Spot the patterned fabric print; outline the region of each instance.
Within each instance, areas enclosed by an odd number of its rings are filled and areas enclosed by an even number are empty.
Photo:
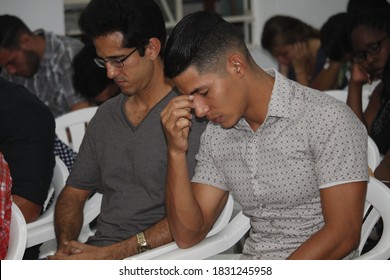
[[[73,165],[77,155],[77,153],[75,152],[68,146],[57,137],[55,138],[54,147],[54,154],[57,156],[64,162],[68,169],[69,173],[71,172]]]
[[[70,37],[60,36],[40,30],[35,33],[43,33],[46,39],[45,52],[37,73],[32,78],[28,79],[18,76],[8,75],[6,69],[2,69],[1,76],[10,81],[23,85],[43,101],[50,109],[55,118],[70,111],[71,106],[85,100],[80,94],[76,93],[73,87],[72,78],[73,71],[71,63],[73,58],[79,51],[83,45],[79,40]]]
[[[231,192],[243,208],[243,213],[251,218],[251,227],[250,236],[246,241],[243,252],[243,258],[266,259],[286,259],[295,249],[323,226],[323,218],[318,189],[342,183],[367,180],[367,137],[366,130],[347,105],[322,93],[300,85],[271,70],[269,73],[276,78],[266,121],[255,133],[243,118],[233,129],[224,129],[217,125],[210,123],[202,137],[201,147],[197,157],[198,162],[195,175],[192,181],[214,186]]]
[[[4,259],[8,250],[9,236],[11,216],[12,199],[11,194],[12,180],[7,162],[5,160],[2,153],[0,153],[0,187],[1,191],[0,196],[1,194],[0,215],[0,259]]]

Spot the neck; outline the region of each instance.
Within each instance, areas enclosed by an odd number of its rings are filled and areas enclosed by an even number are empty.
[[[161,59],[160,61],[156,62],[152,76],[153,77],[149,82],[145,88],[138,94],[133,95],[129,98],[130,102],[133,102],[139,106],[143,107],[144,109],[148,110],[153,107],[164,97],[172,90],[173,85],[171,81],[164,76],[163,71],[163,67]]]
[[[248,106],[245,112],[244,116],[247,121],[253,130],[256,131],[264,122],[267,116],[268,108],[274,84],[275,79],[268,74],[262,69],[256,65],[254,70],[249,78],[253,82],[249,84],[249,93]]]

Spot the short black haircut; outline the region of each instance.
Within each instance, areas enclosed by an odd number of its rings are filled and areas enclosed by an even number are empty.
[[[193,66],[201,73],[213,70],[217,70],[224,58],[227,51],[234,49],[240,50],[249,58],[249,53],[241,34],[235,26],[227,22],[219,15],[213,12],[205,11],[199,11],[186,16],[176,25],[168,39],[164,55],[164,69],[166,77],[173,78],[185,71],[188,67]]]
[[[160,55],[162,55],[166,39],[166,33],[164,17],[160,8],[153,0],[91,0],[81,14],[79,20],[79,25],[81,30],[90,40],[113,33],[118,32],[123,33],[123,47],[127,48],[136,47],[142,57],[144,54],[145,48],[151,38],[157,38],[161,43],[161,48]]]
[[[27,26],[22,20],[15,16],[9,15],[0,15],[0,48],[15,49],[19,48],[19,39],[22,34],[32,34],[31,30]]]
[[[349,30],[349,26],[352,16],[351,14],[345,12],[343,13],[339,13],[332,16],[324,23],[320,30],[321,47],[324,52],[328,58],[334,61],[341,61],[346,54],[351,50],[349,42]]]

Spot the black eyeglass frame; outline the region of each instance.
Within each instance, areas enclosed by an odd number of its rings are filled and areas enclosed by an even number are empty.
[[[382,47],[382,43],[388,38],[388,36],[387,34],[384,38],[378,41],[371,44],[367,49],[363,51],[359,51],[353,52],[352,59],[354,63],[361,63],[366,60],[368,55],[373,56],[377,54],[381,51]]]
[[[133,50],[127,55],[123,58],[122,59],[110,58],[105,59],[98,57],[94,58],[94,61],[97,66],[101,68],[106,68],[106,63],[108,63],[112,66],[117,68],[121,68],[124,66],[124,62],[136,51],[137,51],[137,48],[136,48]]]

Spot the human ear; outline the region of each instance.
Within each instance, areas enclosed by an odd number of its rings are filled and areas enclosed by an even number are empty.
[[[228,68],[235,73],[240,75],[244,74],[245,70],[245,62],[240,55],[233,55],[229,57],[228,62]]]

